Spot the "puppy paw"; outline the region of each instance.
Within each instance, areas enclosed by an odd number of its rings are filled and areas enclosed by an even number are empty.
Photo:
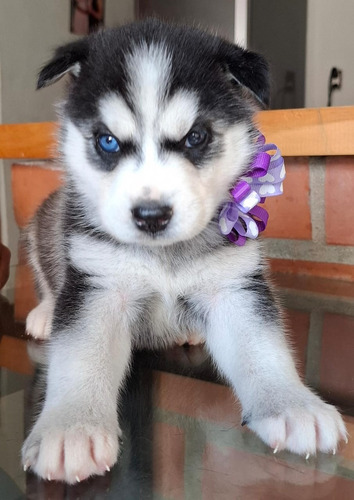
[[[276,452],[285,449],[297,454],[304,455],[307,459],[311,455],[315,455],[317,450],[327,453],[336,453],[338,445],[341,440],[347,441],[347,432],[341,416],[334,406],[324,403],[321,399],[313,395],[312,402],[307,402],[304,406],[290,407],[278,415],[261,419],[252,420],[247,424],[256,434]]]
[[[53,306],[50,300],[45,300],[33,309],[28,315],[26,321],[26,332],[30,335],[36,339],[40,340],[44,340],[48,339],[50,335],[53,312]]]
[[[120,432],[117,425],[114,429],[108,429],[102,426],[84,425],[76,425],[66,428],[48,425],[48,422],[39,421],[26,440],[22,449],[22,462],[25,470],[29,469],[45,480],[53,480],[64,481],[70,484],[82,481],[93,475],[103,475],[116,463],[118,452],[118,439]]]

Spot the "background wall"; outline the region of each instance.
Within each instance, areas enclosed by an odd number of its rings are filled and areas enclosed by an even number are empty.
[[[163,19],[178,22],[184,22],[192,24],[197,24],[206,28],[210,28],[214,31],[232,41],[234,40],[234,0],[220,0],[216,1],[204,0],[178,0],[173,1],[159,0],[139,0],[139,7],[140,17],[156,15]]]
[[[249,0],[249,28],[248,47],[265,55],[270,65],[272,81],[271,96],[271,109],[297,108],[304,107],[305,89],[304,81],[305,73],[307,0],[266,0]]]
[[[265,204],[271,217],[264,233],[267,256],[271,258],[271,265],[274,270],[298,275],[315,276],[326,279],[331,278],[354,282],[354,238],[352,216],[353,211],[349,208],[354,188],[354,156],[332,156],[330,157],[285,157],[287,176],[284,183],[284,195],[279,197],[268,198]]]
[[[0,52],[2,83],[1,99],[2,103],[2,123],[13,123],[50,120],[55,118],[55,112],[52,105],[61,97],[64,82],[60,82],[54,86],[44,89],[39,92],[35,91],[37,73],[39,69],[50,56],[54,47],[79,37],[70,33],[70,1],[46,0],[1,0],[0,7]],[[134,19],[134,0],[106,0],[106,12],[105,21],[107,26],[113,26]]]
[[[328,82],[330,70],[333,66],[343,70],[343,88],[333,92],[332,106],[354,105],[354,71],[353,56],[354,34],[353,26],[354,18],[354,0],[308,0],[308,22],[306,58],[305,101],[305,107],[318,107],[327,105]]]

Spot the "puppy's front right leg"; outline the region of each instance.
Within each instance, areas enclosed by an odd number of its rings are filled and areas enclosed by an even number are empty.
[[[69,301],[62,300],[61,310],[57,308],[52,341],[50,348],[47,393],[43,410],[23,446],[22,453],[24,468],[30,468],[44,479],[63,480],[69,483],[80,481],[94,474],[103,474],[116,462],[118,451],[118,439],[120,432],[117,419],[117,395],[129,363],[131,344],[128,322],[124,320],[117,295],[106,291],[94,290],[84,301],[78,311],[71,307]]]

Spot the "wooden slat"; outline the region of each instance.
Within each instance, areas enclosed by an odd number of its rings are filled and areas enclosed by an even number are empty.
[[[55,137],[57,129],[57,124],[53,122],[43,122],[41,123],[30,123],[18,124],[0,125],[0,158],[7,159],[49,159],[56,157],[56,142]]]
[[[343,107],[302,109],[263,111],[257,115],[256,120],[261,130],[265,134],[267,141],[276,143],[284,156],[317,156],[354,155],[354,106]],[[55,141],[56,124],[51,122],[37,123],[6,125],[0,125],[0,158],[25,159],[46,159],[55,157],[56,146]]]
[[[267,142],[273,142],[278,145],[284,156],[323,156],[346,155],[354,155],[354,106],[347,107],[280,110],[261,112],[257,118],[261,129],[267,138]]]

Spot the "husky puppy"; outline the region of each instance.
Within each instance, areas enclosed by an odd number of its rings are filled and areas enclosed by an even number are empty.
[[[297,374],[273,294],[265,278],[264,263],[258,240],[248,240],[244,246],[236,246],[221,234],[216,220],[223,204],[230,199],[229,190],[248,167],[254,154],[257,134],[252,120],[256,103],[267,105],[269,96],[268,69],[263,57],[199,30],[149,20],[112,30],[103,31],[59,48],[39,75],[38,88],[48,86],[70,72],[71,79],[61,113],[60,152],[66,172],[66,185],[43,203],[28,230],[30,257],[38,283],[40,303],[28,316],[27,329],[35,338],[50,338],[47,392],[43,409],[22,449],[23,464],[43,478],[75,483],[95,474],[104,474],[117,460],[120,430],[117,419],[117,403],[134,347],[161,347],[176,343],[187,332],[199,332],[220,371],[231,384],[242,406],[243,421],[276,451],[284,448],[305,456],[321,451],[335,452],[340,439],[346,439],[346,431],[340,414],[305,387]]]

